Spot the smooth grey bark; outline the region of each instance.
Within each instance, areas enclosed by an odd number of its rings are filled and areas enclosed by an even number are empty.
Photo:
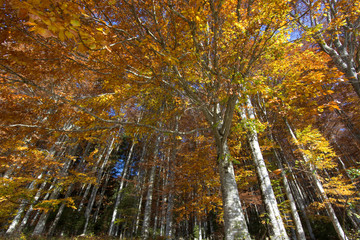
[[[159,217],[160,217],[162,216],[158,216],[162,213],[159,211],[155,211],[157,212],[154,212],[153,229],[152,227],[153,232],[153,236],[151,237],[155,237],[156,232],[157,232]],[[155,209],[159,209],[160,204],[160,200],[159,198],[155,199],[157,200],[155,205]],[[154,184],[155,186],[155,183]]]
[[[325,52],[331,57],[336,66],[345,76],[349,81],[358,97],[360,97],[360,76],[356,70],[356,64],[354,60],[354,55],[349,54],[348,50],[344,44],[339,40],[340,36],[336,36],[336,38],[332,41],[333,45],[331,46],[326,43],[322,37],[319,37],[319,33],[315,38],[320,46],[323,50]],[[348,38],[345,40],[350,42]]]
[[[143,239],[148,239],[149,237],[150,218],[151,216],[151,208],[153,196],[154,181],[155,177],[156,170],[156,166],[154,163],[151,169],[148,182],[148,186],[145,205],[143,223],[141,233]],[[159,136],[156,142],[154,152],[154,159],[158,158],[157,157],[158,152]]]
[[[24,200],[23,199],[21,204],[14,218],[6,232],[6,234],[10,235],[14,233],[16,231],[16,227],[19,223],[21,219],[27,205],[28,205],[28,201]]]
[[[102,189],[100,194],[100,198],[98,202],[97,203],[97,208],[93,218],[94,218],[94,222],[96,223],[98,219],[101,206],[102,206],[102,202],[104,198],[106,189],[111,175],[109,170],[105,170],[106,172],[104,178],[105,178],[104,183],[103,185],[102,183]]]
[[[165,217],[165,234],[166,238],[171,239],[173,238],[173,217],[174,199],[174,195],[173,191],[174,187],[174,170],[176,163],[176,157],[177,151],[175,145],[170,151],[168,161],[168,190],[167,203]],[[173,143],[176,144],[176,138],[173,138]],[[178,124],[176,124],[176,131],[178,128]]]
[[[49,212],[42,212],[38,221],[32,234],[32,236],[36,236],[40,235],[44,232],[45,228],[46,222],[49,216]],[[55,188],[53,192],[52,192],[50,196],[50,200],[55,199],[57,199],[60,193],[60,188]]]
[[[143,186],[145,171],[143,168],[139,168],[139,171],[137,172],[136,179],[136,188],[135,193],[137,197],[136,196],[137,208],[136,215],[132,229],[132,236],[137,235],[140,225],[141,211],[142,207],[143,191]],[[143,140],[143,144],[141,154],[139,161],[139,165],[144,162],[145,155],[147,151],[148,138],[146,136]]]
[[[281,159],[275,148],[274,153],[278,163],[278,166],[281,170],[281,174],[285,191],[290,206],[292,218],[294,222],[296,231],[296,236],[298,240],[306,240],[306,238],[304,230],[302,226],[301,220],[297,210],[296,203],[291,191],[291,189],[285,173],[284,169],[282,165]]]
[[[143,195],[141,194],[139,200],[138,201],[138,206],[136,218],[134,229],[134,232],[135,234],[139,232],[138,231],[140,223],[141,210],[142,206]],[[139,192],[141,193],[141,191]]]
[[[86,184],[86,185],[85,191],[79,204],[78,211],[79,212],[81,211],[85,201],[89,193],[92,186],[93,185],[90,183]],[[98,165],[99,165],[103,157],[107,150],[109,150],[108,148],[104,147],[102,150],[101,154],[99,154],[99,155],[96,162],[95,167],[94,165],[93,170],[97,172]],[[113,145],[114,138],[112,138],[111,142]]]
[[[29,203],[29,201],[27,200],[22,200],[22,203],[21,203],[17,213],[10,225],[6,232],[6,234],[12,234],[17,230],[17,226],[20,222],[22,218],[23,212],[24,214],[25,209]],[[35,188],[36,184],[37,181],[35,180],[33,181],[32,181],[28,188],[31,190]],[[42,173],[36,178],[39,180],[43,177],[43,173]]]
[[[355,18],[340,16],[346,13],[342,13],[338,4],[343,4],[338,1],[327,1],[328,7],[321,10],[326,14],[326,18],[319,17],[317,12],[312,8],[311,4],[305,4],[306,8],[303,9],[305,14],[300,12],[299,15],[303,15],[303,22],[301,19],[297,18],[300,25],[305,31],[310,28],[319,26],[319,23],[323,23],[323,28],[312,35],[312,36],[316,41],[323,51],[329,55],[335,64],[338,70],[342,72],[351,84],[356,94],[360,97],[360,74],[358,74],[360,66],[360,62],[358,50],[359,48],[358,30],[360,27],[360,16],[354,17]],[[347,20],[340,26],[335,25],[331,26],[335,19],[343,18]]]
[[[82,209],[84,205],[85,199],[86,201],[87,196],[89,193],[92,186],[92,185],[93,184],[90,183],[86,184],[85,190],[81,200],[77,209],[77,210],[79,213]]]
[[[114,208],[110,224],[108,235],[110,236],[114,236],[116,231],[115,230],[116,224],[115,226],[115,221],[117,217],[118,213],[118,207],[120,203],[122,192],[122,190],[124,186],[125,180],[130,163],[131,157],[132,159],[133,150],[135,145],[135,141],[133,140],[128,154],[125,162],[120,181],[119,186],[116,197]]]
[[[241,204],[233,167],[227,142],[227,139],[230,133],[232,119],[238,96],[230,95],[225,108],[222,111],[219,104],[213,105],[211,110],[207,109],[202,109],[205,116],[211,127],[215,142],[217,154],[217,160],[220,178],[224,215],[224,231],[226,240],[242,239],[247,240],[251,239],[246,223]]]
[[[270,221],[272,227],[272,231],[270,234],[272,239],[282,239],[287,240],[289,239],[279,210],[277,204],[276,198],[272,187],[271,182],[264,159],[263,158],[259,143],[258,141],[257,132],[254,125],[251,121],[255,121],[255,113],[249,97],[247,95],[246,100],[246,106],[241,107],[240,111],[241,119],[249,122],[245,126],[248,133],[247,135],[249,144],[251,149],[257,172],[260,182],[260,188],[261,188],[264,201]]]
[[[65,203],[62,203],[49,229],[47,236],[52,236],[59,221],[66,206]],[[86,163],[85,162],[85,158],[88,154],[90,149],[90,142],[89,142],[86,147],[82,155],[81,161],[78,164],[76,168],[76,171],[78,171],[83,168]],[[70,197],[74,189],[75,183],[72,183],[67,189],[67,191],[65,195],[65,199],[66,198]]]
[[[44,178],[46,179],[42,182],[35,195],[33,201],[30,206],[28,210],[26,211],[25,215],[22,220],[20,226],[18,227],[18,231],[21,232],[24,228],[26,225],[33,210],[34,203],[35,204],[36,204],[40,198],[44,188],[46,187],[46,181],[47,177]]]
[[[279,152],[278,149],[274,148],[273,150],[276,160],[278,166],[281,171],[281,174],[284,188],[286,196],[289,201],[290,208],[291,212],[291,216],[294,222],[295,226],[295,234],[296,235],[291,238],[295,238],[298,240],[304,240],[306,239],[305,232],[303,228],[299,214],[296,206],[296,202],[292,193],[290,185],[284,170],[282,160],[285,157],[282,155],[283,151],[280,144],[277,144],[281,147]],[[264,118],[265,118],[265,121],[270,122],[268,118],[268,114],[267,113],[266,108],[259,105]],[[270,132],[269,136],[272,142],[277,142],[275,137],[273,134],[272,130],[270,128]],[[292,233],[294,235],[293,230]]]
[[[305,192],[301,187],[298,182],[297,177],[293,172],[292,168],[285,158],[284,159],[284,160],[288,168],[289,173],[294,180],[291,182],[289,182],[292,192],[296,199],[296,202],[298,206],[304,221],[305,221],[306,227],[308,231],[310,239],[314,240],[316,239],[314,234],[312,228],[311,224],[306,212],[306,207],[305,198],[303,194]],[[280,144],[280,147],[282,150],[281,146]]]
[[[49,216],[49,212],[42,212],[42,213],[36,225],[32,234],[32,236],[36,236],[40,235],[44,232],[45,228],[46,222]],[[50,186],[50,189],[54,188],[54,189],[50,195],[49,199],[51,200],[53,199],[57,199],[60,194],[62,189],[61,188],[56,186],[57,182],[58,182],[58,178],[55,178],[53,182],[52,186]],[[71,159],[66,162],[65,163],[59,174],[61,176],[62,176],[66,175],[73,161]],[[77,146],[75,146],[72,151],[75,152],[77,148]],[[75,154],[70,154],[73,155]]]
[[[301,152],[302,157],[307,164],[308,162],[310,172],[309,172],[311,180],[313,181],[314,185],[322,199],[324,203],[329,216],[335,229],[337,233],[339,238],[342,240],[348,240],[348,238],[345,233],[337,217],[329,199],[327,195],[317,174],[315,166],[313,166],[307,156]],[[290,134],[296,144],[298,141],[296,136],[290,125],[286,119],[285,118],[285,122]],[[304,147],[299,144],[297,144],[299,148],[303,149],[304,151]]]
[[[97,169],[97,174],[96,183],[93,187],[93,189],[90,195],[90,198],[87,205],[85,212],[85,222],[83,231],[83,235],[85,235],[86,234],[90,216],[91,210],[93,209],[94,201],[95,203],[95,198],[97,194],[101,181],[103,173],[104,170],[107,165],[109,159],[114,147],[113,144],[114,146],[115,137],[113,137],[110,141],[109,145],[107,148],[104,159],[100,167],[100,168]]]
[[[166,225],[166,209],[165,205],[167,204],[167,195],[165,190],[167,185],[169,181],[169,172],[168,174],[167,169],[166,165],[163,169],[162,173],[165,177],[162,184],[162,189],[161,191],[163,192],[161,196],[162,202],[161,206],[160,223],[160,236],[164,236],[165,229]],[[169,163],[169,160],[170,156],[167,156],[167,163]]]
[[[230,152],[228,147],[226,139],[222,144],[218,150],[219,168],[220,179],[224,213],[225,233],[225,240],[244,239],[249,240],[251,239],[247,229],[246,221],[243,213],[236,181],[232,162],[230,158]]]
[[[6,234],[11,234],[15,232],[15,231],[20,232],[23,228],[27,222],[29,216],[32,211],[33,203],[37,201],[40,198],[41,192],[45,186],[45,184],[47,177],[46,167],[44,167],[42,173],[40,173],[36,180],[32,181],[28,188],[30,189],[28,190],[33,190],[37,184],[36,184],[38,180],[42,179],[45,174],[45,178],[43,182],[34,197],[33,201],[30,205],[29,209],[27,210],[19,227],[17,227],[27,206],[30,202],[27,200],[23,200],[15,217],[6,232]],[[56,148],[58,144],[60,148],[65,145],[65,141],[68,137],[66,135],[62,135],[58,140],[51,148],[46,158],[52,157],[56,152]],[[8,178],[7,174],[8,176],[12,172],[14,167],[10,168],[4,175],[3,178]],[[65,150],[59,152],[59,155],[62,155]]]
[[[62,203],[55,217],[55,218],[50,227],[47,235],[50,236],[52,236],[59,221],[65,208],[65,203]],[[67,193],[66,191],[65,198],[71,197],[70,196],[73,191],[74,185],[75,184],[71,184],[68,188]]]
[[[174,194],[170,191],[167,198],[166,216],[165,219],[166,219],[165,228],[165,234],[166,238],[172,239],[173,237],[173,229],[172,231],[173,225],[173,217],[174,199]],[[173,186],[173,183],[171,183],[171,186]]]

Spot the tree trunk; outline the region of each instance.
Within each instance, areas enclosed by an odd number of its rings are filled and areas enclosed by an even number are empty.
[[[48,232],[48,236],[52,236],[59,221],[63,212],[65,207],[65,203],[62,203],[59,209],[53,222],[50,227],[49,231]],[[74,186],[74,184],[71,184],[68,188],[67,192],[66,193],[65,198],[71,197],[70,196],[73,190]]]
[[[103,184],[102,185],[102,189],[100,194],[100,198],[98,202],[97,203],[97,208],[93,218],[94,218],[94,222],[96,223],[98,219],[100,210],[102,205],[102,202],[104,198],[106,189],[111,175],[110,172],[111,171],[107,169],[104,177],[105,179]]]
[[[148,184],[148,188],[147,192],[146,201],[145,205],[143,222],[142,229],[142,235],[143,239],[148,239],[149,237],[149,230],[150,224],[151,210],[153,193],[154,183],[156,169],[156,165],[153,165],[151,169]],[[154,157],[155,159],[157,156],[157,145],[156,147]]]
[[[230,159],[230,154],[226,139],[221,142],[217,141],[217,147],[221,188],[223,202],[223,206],[225,227],[225,239],[227,240],[244,239],[249,240],[251,239],[249,234],[244,215],[242,209],[238,190],[234,172],[233,165]]]
[[[306,163],[309,163],[310,177],[313,182],[325,205],[326,209],[328,213],[339,238],[342,240],[348,240],[348,239],[340,224],[333,208],[327,196],[320,180],[316,172],[316,167],[311,164],[310,164],[309,160],[306,155],[301,152],[302,157]],[[298,141],[296,136],[287,120],[285,118],[285,122],[290,133],[294,141],[297,143]],[[298,147],[304,150],[302,145],[298,145]]]
[[[28,200],[22,200],[22,202],[16,215],[10,225],[6,232],[6,234],[12,234],[17,230],[16,228],[20,221],[27,205],[29,204]],[[29,190],[30,190],[34,189],[36,184],[36,180],[33,180],[29,186]],[[43,173],[41,173],[37,178],[37,179],[41,179],[43,175]]]
[[[274,151],[276,159],[277,159],[278,165],[281,170],[281,175],[283,179],[283,183],[285,190],[286,195],[290,205],[291,212],[292,218],[294,222],[296,231],[296,236],[298,240],[306,240],[306,238],[304,230],[302,226],[301,220],[297,211],[295,200],[291,192],[291,189],[286,175],[282,166],[282,163],[279,154],[278,155],[276,148]]]
[[[132,144],[129,151],[127,158],[125,162],[119,186],[117,193],[114,207],[114,211],[113,211],[110,225],[108,235],[110,236],[114,236],[115,232],[115,221],[117,217],[118,213],[118,207],[120,203],[121,197],[121,192],[124,186],[125,180],[130,163],[130,161],[132,157],[133,151],[135,144],[135,140],[133,140]]]
[[[265,204],[272,228],[271,239],[282,239],[287,240],[289,239],[287,235],[286,231],[280,212],[278,208],[275,196],[271,185],[271,181],[267,170],[265,162],[263,158],[258,140],[257,133],[255,126],[250,126],[246,127],[248,134],[248,139],[249,143],[253,156],[260,182],[260,186],[263,196]],[[241,118],[244,120],[248,120],[252,121],[255,120],[255,116],[254,109],[248,96],[247,98],[246,105],[246,109],[244,108],[240,109]]]
[[[40,235],[44,232],[46,224],[46,222],[49,216],[49,212],[42,212],[42,213],[34,230],[32,234],[32,236],[36,236]],[[55,199],[57,199],[60,193],[60,188],[55,188],[53,192],[52,192],[50,196],[50,200]]]
[[[45,229],[46,222],[49,216],[49,213],[51,212],[42,212],[42,213],[39,220],[38,221],[32,234],[32,236],[34,236],[41,235]],[[58,180],[59,179],[55,179],[52,186],[49,189],[54,188],[53,192],[50,195],[50,200],[55,199],[57,199],[61,192],[61,188],[60,187],[56,187],[56,183]],[[62,176],[66,175],[72,163],[72,160],[68,160],[65,164],[61,171],[59,175]],[[77,148],[77,146],[76,145],[73,149],[74,153]]]
[[[100,167],[100,169],[97,169],[97,176],[96,183],[93,187],[85,212],[85,222],[83,231],[83,235],[85,235],[87,230],[88,225],[91,211],[93,208],[93,207],[95,200],[96,195],[99,188],[104,170],[107,165],[109,159],[114,147],[113,147],[115,139],[115,137],[114,136],[111,140],[106,152],[103,162]]]

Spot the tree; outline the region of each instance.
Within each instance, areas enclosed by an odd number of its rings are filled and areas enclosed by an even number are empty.
[[[357,95],[360,96],[360,77],[358,74],[360,65],[359,56],[359,37],[357,32],[360,27],[360,18],[358,15],[359,2],[353,0],[349,1],[314,0],[307,1],[294,1],[294,18],[296,19],[305,35],[313,38],[323,51],[329,55],[337,68],[341,71],[352,86]]]
[[[76,234],[99,229],[112,235],[132,237],[142,223],[144,239],[150,237],[149,227],[169,236],[183,236],[203,232],[207,235],[223,232],[226,239],[250,239],[248,224],[259,221],[265,213],[260,202],[260,187],[269,218],[268,231],[256,233],[260,237],[267,234],[271,238],[288,239],[277,202],[286,205],[284,195],[276,196],[274,190],[273,167],[279,163],[266,155],[269,149],[276,150],[274,139],[282,148],[284,170],[295,169],[292,173],[294,179],[288,182],[299,208],[305,213],[305,207],[318,199],[311,189],[305,189],[302,183],[317,183],[295,164],[296,153],[288,138],[282,117],[286,116],[300,130],[311,124],[326,132],[328,140],[335,136],[321,124],[320,116],[328,121],[334,119],[332,111],[341,107],[334,97],[334,91],[342,75],[329,64],[329,58],[307,43],[291,42],[292,23],[311,13],[313,6],[329,6],[309,3],[311,11],[295,17],[302,3],[277,0],[235,0],[145,1],[135,0],[105,1],[60,1],[12,0],[2,3],[0,32],[0,67],[1,71],[0,100],[5,106],[0,109],[1,159],[2,188],[0,193],[6,207],[2,212],[10,219],[9,214],[15,214],[10,229],[14,229],[24,214],[22,223],[28,226],[27,219],[33,217],[34,234],[41,234],[48,226],[51,233],[68,227],[58,217],[72,213],[77,217]],[[116,193],[116,189],[130,191],[135,181],[148,182],[147,188],[136,187],[135,197],[127,191],[122,201],[122,192]],[[130,207],[138,212],[133,218],[124,220],[123,214],[129,199],[137,199]],[[119,144],[124,133],[132,139],[132,146],[128,148]],[[118,183],[112,171],[120,168],[124,177]],[[319,40],[322,36],[318,28],[307,33]],[[148,147],[155,135],[158,141],[152,154]],[[356,11],[351,7],[351,12],[348,16],[350,22],[356,19]],[[340,14],[345,14],[346,3],[339,3]],[[349,119],[354,120],[358,111],[352,109]],[[222,207],[218,203],[217,191],[221,191]],[[241,141],[248,141],[248,149],[241,148]],[[330,168],[322,173],[331,176],[335,173]],[[146,163],[149,167],[148,178],[144,175]],[[116,155],[129,151],[128,158]],[[68,208],[62,203],[75,200]],[[344,143],[340,143],[339,151],[344,151]],[[128,159],[122,168],[120,159]],[[71,205],[78,207],[77,211],[70,210]],[[60,208],[55,214],[54,207],[60,204]],[[129,228],[130,221],[135,223],[133,229]],[[256,170],[259,181],[252,175]],[[96,220],[91,221],[91,212]],[[173,220],[180,220],[177,226]],[[253,154],[254,162],[249,158]]]

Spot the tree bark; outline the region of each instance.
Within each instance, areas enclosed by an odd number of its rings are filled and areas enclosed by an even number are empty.
[[[49,215],[50,212],[42,212],[42,213],[39,220],[38,221],[32,234],[32,236],[36,236],[40,235],[44,232],[47,219],[48,219]],[[54,188],[53,192],[50,195],[50,200],[55,199],[57,199],[60,194],[62,189],[60,187],[56,187],[56,182],[58,181],[57,177],[56,179],[54,179],[53,185],[49,189]],[[72,163],[72,161],[71,159],[67,161],[59,174],[61,176],[63,176],[67,174],[70,167]],[[75,152],[78,146],[75,146],[72,151],[74,151]],[[73,155],[75,154],[70,154]]]
[[[260,187],[262,191],[263,197],[270,221],[272,227],[271,238],[274,239],[282,239],[287,240],[289,239],[279,210],[277,204],[276,198],[272,188],[271,182],[266,166],[265,162],[263,158],[258,140],[257,133],[254,125],[253,127],[254,122],[251,122],[245,127],[248,132],[248,139],[249,143],[253,156],[254,161],[256,166],[257,173],[259,177],[260,181]],[[240,115],[243,120],[255,121],[255,113],[249,97],[247,96],[246,104],[245,108],[240,109]]]
[[[342,240],[348,240],[348,238],[343,230],[343,229],[338,219],[327,195],[324,190],[321,182],[316,172],[316,167],[311,164],[309,160],[305,154],[301,153],[302,157],[306,163],[309,163],[310,177],[314,184],[314,185],[322,199],[324,203],[329,216],[337,233],[339,238]],[[297,137],[296,136],[287,120],[285,118],[285,122],[288,129],[294,141],[294,142],[298,143]],[[298,147],[304,150],[304,147],[298,144]]]
[[[124,166],[121,177],[120,181],[119,186],[116,197],[114,208],[112,215],[111,221],[108,234],[110,236],[114,236],[115,234],[115,221],[117,217],[118,213],[118,207],[120,203],[121,197],[121,192],[124,186],[125,180],[130,163],[131,157],[132,159],[133,150],[135,145],[135,141],[133,140],[126,160]]]
[[[50,227],[48,232],[48,236],[52,236],[58,223],[65,208],[65,203],[62,203],[57,213],[55,218]],[[68,188],[67,192],[66,193],[65,198],[71,197],[70,196],[73,190],[74,186],[74,184],[71,184]]]
[[[29,204],[28,200],[22,200],[22,202],[16,215],[10,225],[6,232],[6,234],[12,234],[17,230],[16,228],[20,221],[27,205]],[[31,190],[34,189],[36,184],[36,180],[33,180],[29,186],[30,191]],[[37,179],[41,179],[43,177],[43,173],[41,173],[37,178]]]
[[[298,240],[306,240],[304,229],[303,229],[300,217],[298,213],[296,205],[295,200],[291,192],[291,189],[286,175],[282,166],[282,163],[279,154],[278,154],[276,149],[273,151],[278,162],[278,165],[281,170],[281,174],[285,191],[287,198],[289,201],[291,212],[292,218],[294,222],[296,231],[296,236]]]
[[[148,187],[144,212],[144,216],[143,220],[142,231],[141,231],[143,239],[148,239],[149,237],[149,229],[150,225],[151,209],[152,201],[155,175],[156,169],[156,164],[154,163],[151,169],[149,178],[148,183]],[[157,157],[158,151],[159,137],[156,141],[154,152],[154,161]]]
[[[83,235],[85,235],[86,234],[90,216],[91,210],[93,209],[94,201],[95,203],[95,198],[97,194],[101,181],[104,170],[107,165],[109,159],[112,151],[113,151],[115,138],[114,136],[110,141],[109,145],[106,152],[104,159],[99,169],[97,169],[97,176],[96,183],[93,187],[93,189],[90,195],[90,198],[87,205],[85,212],[85,222],[83,231]]]
[[[223,142],[218,142],[217,145],[218,149],[217,150],[218,154],[219,170],[223,203],[224,218],[225,228],[225,239],[227,240],[244,239],[249,240],[251,239],[247,227],[240,200],[232,162],[231,163],[230,154],[226,140],[221,141]]]

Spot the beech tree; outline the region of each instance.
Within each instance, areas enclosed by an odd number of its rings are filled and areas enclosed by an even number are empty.
[[[336,144],[335,152],[346,152],[347,146],[322,123],[321,119],[340,121],[350,130],[356,128],[359,111],[352,109],[347,116],[341,108],[356,105],[344,97],[340,99],[334,89],[339,87],[344,74],[357,92],[357,2],[332,1],[230,0],[150,1],[130,0],[108,1],[63,1],[11,0],[1,4],[0,46],[0,100],[3,106],[0,110],[1,158],[1,181],[0,200],[3,204],[1,223],[8,235],[19,232],[25,227],[34,235],[59,234],[69,228],[62,220],[72,214],[76,220],[73,234],[86,234],[98,230],[111,236],[152,238],[156,236],[198,238],[251,239],[252,235],[260,238],[287,239],[293,228],[287,225],[291,211],[299,240],[306,238],[300,220],[306,223],[310,239],[315,237],[306,209],[323,201],[340,238],[347,239],[345,222],[357,225],[358,204],[355,196],[358,177],[356,164],[359,147],[354,143],[352,152],[342,163],[342,170],[324,161],[321,168],[312,166],[313,160],[306,153],[308,146],[315,159],[325,155],[314,148],[314,142]],[[306,131],[309,137],[326,136],[301,147],[300,138],[286,131],[285,117],[298,130],[313,125],[319,132]],[[296,24],[302,28],[304,39],[293,40],[290,33],[298,30]],[[316,49],[307,36],[312,37],[321,48]],[[254,222],[262,223],[266,226],[254,228]],[[342,132],[342,125],[338,124],[333,129]],[[335,178],[340,170],[345,174]],[[288,201],[290,211],[284,211]],[[351,213],[345,214],[351,203]],[[280,172],[284,183],[278,181]],[[349,190],[337,193],[340,188]]]

